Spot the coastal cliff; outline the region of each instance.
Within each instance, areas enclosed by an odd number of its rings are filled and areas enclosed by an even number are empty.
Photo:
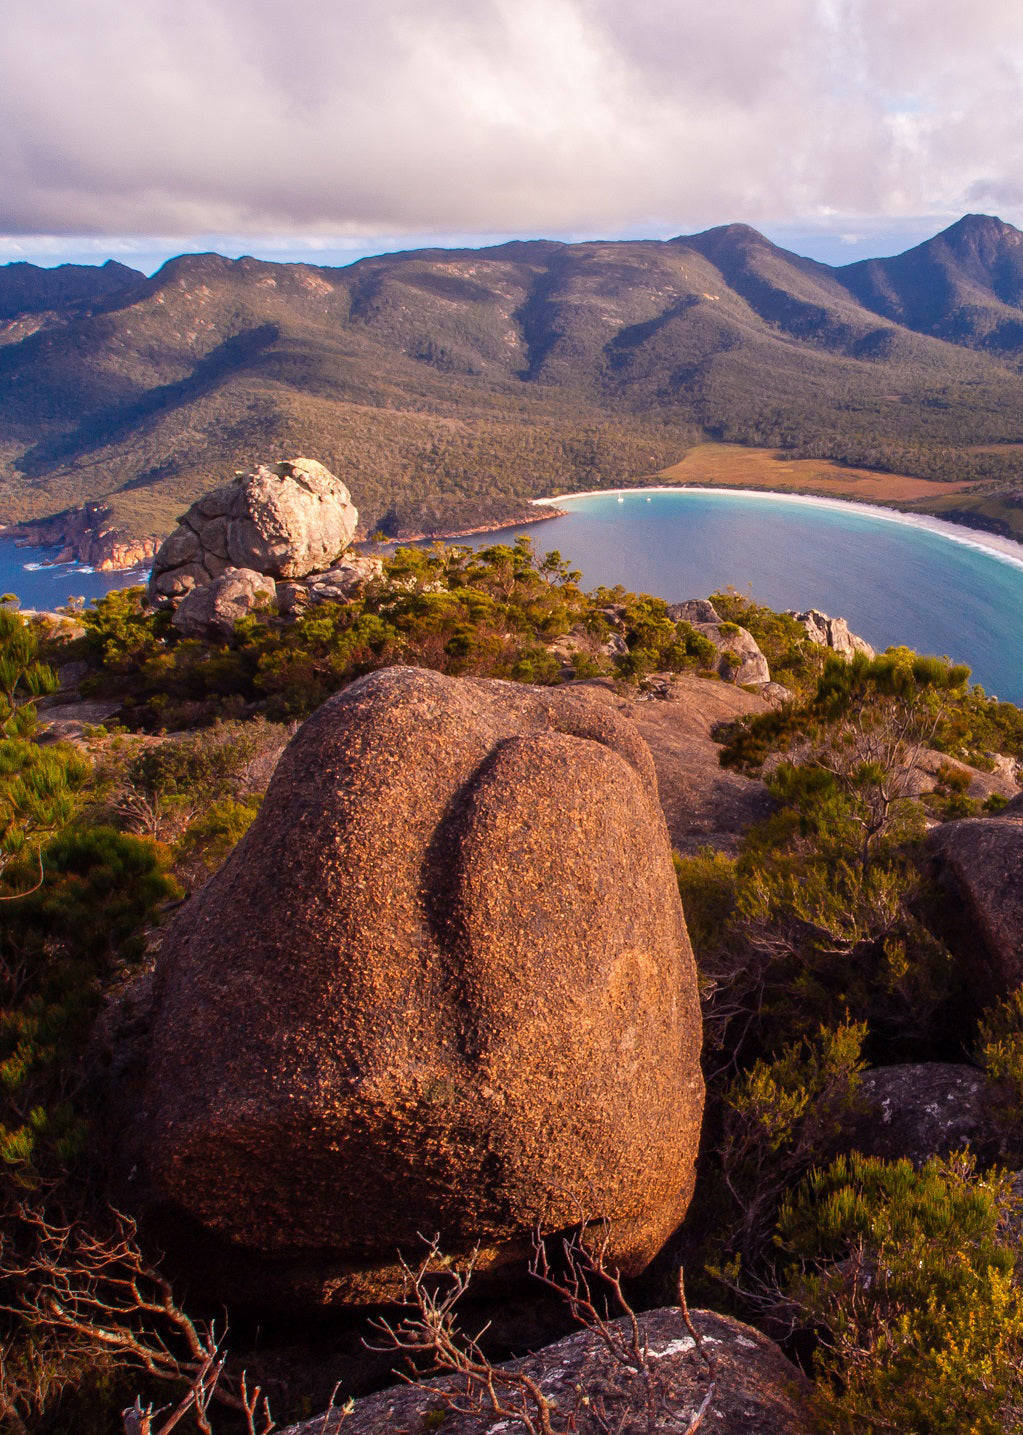
[[[139,538],[111,524],[112,511],[106,504],[94,502],[68,509],[45,519],[12,525],[4,531],[4,536],[23,546],[40,547],[58,547],[60,551],[53,559],[54,563],[75,562],[86,564],[99,571],[127,570],[149,564],[155,555],[160,540],[154,534]]]

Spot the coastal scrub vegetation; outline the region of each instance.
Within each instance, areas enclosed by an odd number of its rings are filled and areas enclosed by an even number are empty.
[[[678,881],[702,980],[708,1096],[699,1182],[682,1241],[691,1289],[753,1321],[781,1318],[816,1383],[825,1428],[904,1431],[1007,1429],[1023,1404],[1023,1314],[1011,1222],[1017,1201],[1005,1176],[963,1158],[923,1167],[859,1156],[850,1147],[868,1066],[918,1060],[975,1061],[996,1085],[1006,1155],[1018,1152],[1023,1108],[1023,999],[1018,994],[983,1013],[966,1000],[952,955],[932,925],[924,827],[967,810],[960,765],[1023,757],[1023,714],[970,686],[968,670],[900,648],[847,662],[813,645],[792,618],[734,592],[713,595],[721,618],[751,630],[791,697],[720,732],[722,764],[765,781],[773,806],[732,855],[710,850],[677,861]],[[186,1310],[137,1232],[104,1205],[104,1022],[111,994],[142,990],[165,912],[218,867],[254,818],[273,768],[297,721],[358,675],[396,662],[541,684],[592,678],[633,687],[655,673],[693,672],[715,682],[717,648],[658,599],[617,588],[585,593],[569,563],[522,540],[508,546],[399,548],[383,555],[383,575],[349,603],[313,606],[289,620],[270,610],[241,619],[227,643],[182,637],[132,589],[111,594],[80,615],[77,637],[0,607],[0,1342],[4,1373],[0,1418],[20,1432],[104,1431],[137,1393],[160,1403],[186,1400],[204,1360],[223,1358],[213,1330]],[[61,1321],[51,1301],[55,1260],[81,1300],[106,1298],[74,1252],[82,1239],[116,1282],[139,1272],[149,1305],[122,1309],[115,1343]],[[83,689],[119,703],[118,722],[73,744],[45,741],[37,703],[57,687],[55,664],[86,662]],[[228,1363],[217,1391],[244,1423],[239,1370]],[[940,754],[936,794],[923,792],[915,779],[922,753]]]
[[[251,614],[237,624],[232,642],[217,644],[177,636],[166,614],[146,609],[141,588],[112,593],[82,614],[87,649],[99,666],[89,691],[122,700],[122,722],[149,730],[172,729],[261,714],[279,723],[305,718],[332,693],[363,673],[394,664],[425,666],[447,673],[551,684],[575,677],[639,678],[653,671],[710,670],[715,647],[688,623],[671,620],[664,600],[615,588],[584,594],[578,576],[556,551],[538,557],[526,538],[476,551],[464,546],[401,547],[383,556],[384,575],[347,603],[323,603],[287,620],[271,612]]]
[[[851,1154],[813,1172],[783,1204],[778,1219],[778,1258],[785,1297],[819,1330],[817,1400],[826,1428],[837,1433],[868,1431],[926,1432],[932,1435],[999,1435],[1017,1428],[1023,1415],[1023,1294],[1017,1269],[1018,1249],[1006,1222],[1020,1213],[1020,1199],[1005,1174],[979,1173],[969,1154],[929,1161],[918,1171],[908,1160],[884,1161]]]
[[[914,1170],[909,1162],[860,1157],[851,1147],[863,1111],[860,1087],[865,1067],[915,1061],[978,1061],[997,1085],[994,1119],[1006,1157],[1017,1158],[1023,1102],[1023,1023],[1019,993],[981,1013],[965,994],[954,957],[928,921],[934,898],[922,839],[928,822],[964,814],[963,759],[984,766],[984,753],[1021,754],[1018,710],[968,686],[969,670],[897,647],[875,658],[827,656],[815,675],[795,669],[799,690],[792,700],[722,731],[721,763],[764,780],[774,800],[774,812],[749,830],[734,858],[711,850],[677,862],[679,884],[703,981],[709,1137],[692,1220],[702,1231],[705,1268],[748,1319],[779,1310],[815,1376],[823,1426],[829,1430],[989,1432],[1015,1427],[1023,1397],[1021,1278],[1011,1224],[1020,1198],[1007,1178],[960,1157]],[[730,610],[783,654],[784,622],[737,598]],[[947,754],[931,794],[917,781],[926,752]]]

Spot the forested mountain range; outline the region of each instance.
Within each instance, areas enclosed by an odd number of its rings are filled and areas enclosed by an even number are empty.
[[[1012,506],[1023,433],[1023,233],[992,217],[969,216],[903,255],[835,268],[788,253],[743,224],[665,241],[516,242],[481,250],[420,250],[365,259],[343,269],[188,254],[166,263],[151,279],[123,266],[0,267],[0,522],[40,518],[89,501],[104,501],[125,532],[162,534],[196,495],[257,459],[309,453],[346,479],[370,532],[449,531],[519,518],[525,499],[553,491],[632,483],[673,463],[702,438],[766,446],[883,470],[981,484],[975,501]]]

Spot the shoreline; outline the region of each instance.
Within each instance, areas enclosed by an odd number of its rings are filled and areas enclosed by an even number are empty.
[[[842,511],[852,510],[873,518],[930,531],[966,546],[986,552],[1015,567],[1023,569],[1023,543],[991,532],[931,516],[845,498],[807,494],[761,488],[752,489],[682,484],[660,484],[619,489],[615,488],[554,495],[528,501],[536,506],[555,509],[549,516],[553,517],[566,512],[554,506],[580,499],[660,493],[692,493],[725,497],[760,498],[776,502],[800,504]]]
[[[513,521],[495,524],[489,523],[474,527],[436,533],[421,533],[387,540],[386,547],[399,546],[408,543],[435,542],[445,542],[462,537],[467,537],[490,532],[499,532],[514,528],[519,524],[530,524],[544,521],[548,518],[568,515],[569,510],[553,508],[551,513],[531,515],[524,515]],[[551,499],[523,500],[530,504],[553,504],[555,500]],[[352,546],[356,547],[373,543],[372,538],[356,539]]]
[[[806,505],[839,511],[851,510],[872,518],[919,528],[997,557],[1012,566],[1023,569],[1023,543],[989,531],[929,515],[843,497],[771,489],[663,483],[562,493],[524,500],[529,506],[548,511],[506,522],[429,534],[424,533],[388,540],[388,547],[433,541],[444,542],[486,533],[512,530],[520,524],[531,524],[571,515],[571,505],[578,500],[659,493],[692,493],[708,496],[760,498],[774,502]],[[97,568],[79,560],[57,557],[44,562],[23,564],[26,570],[64,568],[87,575],[103,572],[137,575],[144,581],[152,565]],[[14,548],[35,551],[60,545],[33,544],[16,536],[17,524],[0,524],[0,540]],[[356,540],[351,547],[360,549],[371,546],[372,539]]]
[[[137,563],[124,567],[113,567],[101,568],[76,558],[66,558],[59,556],[61,549],[58,544],[35,544],[12,535],[0,525],[0,543],[20,553],[46,553],[56,550],[58,556],[37,561],[31,559],[19,565],[27,572],[51,572],[62,569],[88,576],[106,574],[134,574],[146,577],[151,570],[151,561],[143,567]]]

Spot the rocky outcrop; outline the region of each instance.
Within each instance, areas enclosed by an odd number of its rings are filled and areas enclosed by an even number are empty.
[[[1023,813],[1014,801],[997,817],[966,819],[945,823],[928,833],[928,848],[941,897],[938,915],[943,933],[958,956],[963,979],[978,1002],[987,1003],[1023,984]]]
[[[938,1062],[894,1065],[864,1072],[858,1092],[860,1109],[849,1125],[844,1145],[868,1155],[890,1160],[907,1158],[919,1167],[933,1156],[944,1156],[968,1147],[983,1159],[993,1160],[998,1154],[998,1138],[991,1118],[992,1086],[984,1073],[971,1066]]]
[[[771,681],[760,686],[758,690],[758,696],[773,707],[778,707],[795,700],[796,696],[795,692],[786,686],[775,681]]]
[[[278,579],[296,579],[331,568],[354,537],[358,515],[345,485],[314,459],[296,458],[268,467],[263,465],[206,494],[191,507],[157,552],[150,581],[150,599],[156,606],[170,606],[194,588],[220,577],[228,567],[247,569]]]
[[[851,633],[845,618],[832,618],[816,609],[800,612],[790,611],[790,615],[803,626],[809,639],[815,644],[829,648],[848,659],[858,652],[870,657],[875,657],[875,651],[871,645],[855,634]]]
[[[632,727],[585,694],[390,668],[358,681],[327,702],[300,730],[278,765],[259,816],[223,868],[181,913],[163,943],[146,1094],[134,1126],[148,1203],[187,1225],[187,1248],[210,1279],[239,1299],[314,1304],[392,1299],[402,1285],[396,1252],[417,1253],[422,1232],[439,1232],[445,1250],[460,1258],[479,1242],[478,1280],[522,1262],[534,1224],[561,1230],[588,1214],[609,1219],[613,1259],[626,1273],[641,1270],[681,1220],[691,1193],[702,1106],[696,981],[650,755]]]
[[[273,579],[251,569],[229,567],[220,576],[204,586],[194,588],[186,594],[177,607],[172,618],[172,626],[184,636],[228,641],[233,635],[235,622],[260,606],[271,604],[276,601],[276,586]]]
[[[983,802],[993,797],[1009,800],[1019,793],[1015,761],[997,756],[990,770],[979,769],[937,750],[925,748],[914,754],[913,766],[908,775],[906,786],[907,795],[920,796],[936,790],[948,776],[958,776],[964,783],[964,795],[975,801]],[[1009,810],[1004,808],[1002,815]]]
[[[674,622],[685,621],[693,625],[701,623],[719,624],[722,620],[710,600],[704,599],[690,599],[680,603],[668,605],[667,614]]]
[[[90,566],[99,571],[120,571],[148,565],[153,560],[158,544],[157,537],[134,537],[112,523],[112,509],[104,503],[92,502],[78,508],[66,510],[47,519],[10,526],[3,535],[21,545],[58,548],[59,552],[52,558],[54,563],[76,562]]]
[[[744,627],[730,623],[714,623],[698,622],[692,624],[695,630],[711,641],[718,650],[716,670],[723,680],[740,685],[753,685],[766,684],[771,680],[767,660],[753,637]]]
[[[692,1423],[707,1401],[701,1427],[721,1435],[810,1435],[819,1428],[809,1414],[810,1383],[766,1336],[733,1318],[695,1310],[691,1318],[707,1355],[715,1362],[712,1390],[710,1368],[676,1310],[664,1308],[639,1315],[640,1341],[646,1346],[654,1385],[662,1397],[653,1427],[647,1425],[646,1380],[623,1369],[597,1334],[587,1329],[498,1369],[522,1374],[535,1381],[556,1412],[556,1429],[576,1429],[580,1435],[597,1435],[601,1431],[653,1430],[658,1435],[668,1435],[694,1428]],[[430,1381],[421,1386],[398,1385],[356,1401],[348,1415],[338,1410],[281,1431],[281,1435],[378,1435],[382,1432],[441,1430],[452,1435],[492,1435],[515,1428],[506,1416],[455,1411],[437,1393],[467,1390],[455,1377]],[[624,1319],[611,1323],[611,1330],[628,1345],[631,1338]],[[471,1394],[457,1403],[471,1407]],[[537,1408],[527,1406],[535,1420]]]
[[[703,599],[693,599],[667,606],[667,614],[674,622],[685,621],[711,642],[718,651],[718,658],[714,666],[719,676],[725,681],[741,685],[758,685],[770,682],[769,666],[763,653],[749,631],[736,624],[723,621],[710,601]]]

